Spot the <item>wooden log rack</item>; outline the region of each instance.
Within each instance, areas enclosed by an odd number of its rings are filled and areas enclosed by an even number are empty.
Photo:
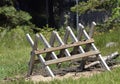
[[[29,34],[26,34],[27,39],[29,42],[32,48],[31,55],[29,63],[29,67],[27,75],[30,76],[32,74],[34,66],[36,59],[35,61],[35,57],[36,55],[39,61],[47,71],[51,77],[55,77],[55,76],[49,65],[53,64],[57,64],[68,61],[73,60],[81,60],[82,57],[82,60],[80,68],[83,69],[85,68],[85,62],[87,59],[87,57],[95,55],[100,59],[97,61],[100,61],[102,65],[105,69],[110,71],[110,69],[106,63],[103,59],[99,51],[96,47],[94,43],[94,41],[91,37],[93,36],[93,31],[90,31],[89,34],[86,31],[83,25],[81,24],[79,24],[79,29],[76,37],[72,30],[69,26],[66,29],[66,33],[65,31],[64,39],[62,40],[58,33],[59,32],[54,31],[52,32],[51,37],[49,43],[46,39],[41,33],[35,35],[35,39],[34,42]],[[39,39],[41,43],[42,42],[45,47],[46,48],[40,49],[38,49],[38,43]],[[58,42],[59,45],[58,46],[54,46],[55,42]],[[69,38],[73,41],[71,43],[69,42],[68,44],[68,40]],[[59,51],[59,58],[58,55],[56,53],[55,51]],[[73,48],[71,52],[70,52],[69,48]],[[91,29],[92,30],[93,30],[94,23]],[[45,60],[46,57],[49,60]],[[45,56],[42,55],[45,54]],[[84,48],[83,46],[84,44]]]

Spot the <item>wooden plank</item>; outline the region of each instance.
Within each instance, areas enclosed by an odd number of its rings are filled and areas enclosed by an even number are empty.
[[[45,65],[49,65],[58,63],[67,61],[76,59],[90,56],[95,55],[101,53],[98,51],[90,51],[88,52],[79,54],[70,56],[71,57],[65,57],[57,59],[51,60],[45,62]]]
[[[92,39],[90,39],[85,41],[81,42],[83,41],[75,42],[72,44],[60,45],[62,46],[56,47],[47,48],[44,50],[37,50],[36,49],[35,54],[41,54],[45,53],[59,50],[68,48],[82,45],[92,43],[95,41]]]

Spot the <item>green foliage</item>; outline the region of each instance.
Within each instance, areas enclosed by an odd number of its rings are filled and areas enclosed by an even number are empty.
[[[112,17],[110,18],[114,19],[118,19],[116,18],[120,17],[120,7],[117,7],[113,9],[112,13]]]
[[[84,2],[79,2],[79,3],[78,7],[77,5],[71,8],[72,11],[76,12],[77,8],[79,13],[79,14],[83,14],[90,11],[103,11],[109,14],[110,13],[111,13],[110,18],[109,16],[108,20],[101,24],[101,22],[98,26],[99,31],[106,32],[104,31],[108,31],[113,28],[117,26],[117,27],[120,26],[119,22],[120,24],[120,1],[118,0],[88,0],[87,2],[83,1]]]
[[[112,13],[111,17],[109,17],[107,21],[102,24],[99,24],[98,26],[98,30],[101,32],[109,31],[110,29],[119,28],[120,24],[120,7],[118,7],[120,6],[116,7],[112,9]]]
[[[76,12],[78,8],[79,15],[80,14],[84,14],[85,12],[94,11],[104,11],[113,10],[111,9],[117,7],[115,6],[119,4],[115,4],[118,2],[115,0],[103,0],[105,1],[101,0],[88,0],[87,2],[83,1],[78,3],[80,4],[76,5],[70,9],[74,12]]]
[[[88,11],[91,10],[96,10],[94,9],[102,3],[103,2],[99,2],[102,0],[89,0],[86,2],[82,1],[84,2],[79,2],[79,5],[77,5],[71,8],[72,11],[74,12],[78,11],[76,10],[78,9],[79,14],[83,14]]]
[[[2,36],[4,36],[5,32],[5,30],[7,34],[8,30],[15,29],[16,28],[17,29],[21,28],[22,29],[26,32],[28,32],[32,30],[33,27],[34,29],[35,25],[33,25],[30,21],[32,18],[29,13],[26,12],[21,10],[16,10],[14,6],[14,2],[15,4],[16,0],[1,0],[0,3],[0,32],[3,32]]]
[[[42,33],[45,37],[50,37],[51,33],[54,29],[55,28],[50,27],[47,25],[42,28],[38,28],[37,32],[38,30],[38,33]]]
[[[13,29],[11,28],[16,28],[16,26],[30,25],[31,24],[30,21],[31,17],[32,18],[29,14],[23,11],[18,11],[12,6],[2,6],[4,7],[0,7],[0,25],[2,28]]]
[[[120,50],[118,48],[120,45],[115,46],[106,48],[107,47],[105,47],[107,43],[112,42],[120,43],[119,32],[120,32],[120,28],[117,29],[109,30],[109,32],[97,32],[97,33],[94,38],[95,40],[96,45],[102,53],[102,54],[106,54],[106,55],[111,52],[118,51]]]
[[[41,33],[42,32],[44,34],[48,34],[46,33],[51,32],[55,29],[54,28],[50,27],[48,25],[44,26],[44,27],[39,29]]]
[[[2,47],[6,46],[4,47],[12,49],[16,48],[16,47],[18,45],[19,47],[19,45],[23,45],[24,44],[25,36],[25,31],[24,33],[23,29],[19,28],[17,28],[13,29],[8,31],[9,30],[2,30],[4,31],[0,32],[0,36],[1,40],[0,42],[4,44],[0,44],[1,48]],[[11,42],[10,44],[9,46],[9,42]],[[12,45],[16,45],[14,46]],[[6,39],[5,40],[5,38],[6,38]]]

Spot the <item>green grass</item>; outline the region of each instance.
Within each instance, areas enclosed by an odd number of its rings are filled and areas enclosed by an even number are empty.
[[[0,80],[2,80],[7,77],[13,77],[13,78],[18,75],[25,76],[26,72],[27,74],[28,64],[28,60],[29,62],[31,48],[29,44],[26,40],[24,31],[18,29],[10,32],[8,32],[0,33]],[[71,78],[60,81],[61,80],[55,80],[48,83],[41,82],[38,84],[97,84],[119,84],[120,77],[120,68],[118,68],[110,72],[105,72],[101,74],[95,75],[93,77],[87,78],[81,78],[77,80],[75,80],[71,79]],[[95,43],[98,48],[102,53],[102,55],[107,55],[115,51],[116,51],[120,52],[120,36],[119,38],[120,32],[119,34],[120,30],[119,28],[117,31],[115,30],[111,32],[106,33],[99,35],[94,36],[95,39]],[[11,84],[32,84],[34,83],[30,81],[26,82],[22,78],[20,79],[15,81],[9,82]],[[117,46],[106,48],[105,45],[109,42],[117,42],[118,44]],[[8,82],[6,83],[7,84],[8,84]],[[19,33],[16,33],[17,32]]]
[[[111,32],[103,33],[101,35],[97,35],[94,37],[95,41],[95,43],[98,48],[102,53],[104,55],[109,54],[115,51],[116,51],[120,52],[120,47],[119,49],[120,45],[120,35],[119,37],[120,33],[120,29],[118,29]],[[117,43],[117,46],[109,47],[107,48],[105,47],[107,43],[110,43],[108,42],[113,42]]]
[[[29,57],[29,51],[31,50],[29,46],[27,45],[27,41],[26,41],[24,32],[21,29],[20,32],[19,31],[15,31],[18,32],[20,33],[15,33],[13,31],[9,32],[6,32],[4,36],[5,37],[2,37],[3,33],[1,33],[0,48],[0,79],[4,79],[3,78],[12,76],[20,74],[26,71],[27,70],[27,66]],[[13,32],[13,34],[10,33]]]
[[[30,53],[25,53],[30,51],[30,49],[26,48],[25,48],[23,49],[9,50],[6,49],[4,53],[3,51],[2,54],[0,56],[1,60],[0,61],[0,75],[1,73],[0,78],[8,77],[7,76],[9,77],[10,76],[11,76],[25,72],[27,69],[28,60],[29,56],[28,58],[29,54]]]

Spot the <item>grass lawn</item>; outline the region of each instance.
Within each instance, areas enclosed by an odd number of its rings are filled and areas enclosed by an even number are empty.
[[[22,76],[26,74],[27,72],[28,66],[28,61],[29,61],[31,48],[28,42],[26,41],[25,34],[22,30],[19,30],[19,33],[15,33],[7,32],[0,33],[0,79],[1,81],[6,78],[13,77],[17,76],[18,75]],[[111,72],[107,72],[107,71],[103,73],[99,74],[89,78],[81,78],[77,80],[69,79],[71,78],[60,81],[61,80],[55,80],[48,83],[41,82],[38,84],[97,84],[119,84],[120,80],[120,68],[116,68],[118,69],[115,69]],[[105,33],[100,33],[94,36],[96,46],[97,46],[100,51],[101,51],[102,55],[107,55],[115,51],[118,51],[120,54],[120,36],[119,38],[120,33],[120,29],[116,30],[115,30]],[[21,77],[21,79],[13,81],[6,82],[6,84],[32,84],[34,83],[30,81],[26,82]],[[105,45],[109,42],[116,42],[117,44],[117,46],[110,47],[106,48]],[[3,83],[2,81],[1,83]]]

